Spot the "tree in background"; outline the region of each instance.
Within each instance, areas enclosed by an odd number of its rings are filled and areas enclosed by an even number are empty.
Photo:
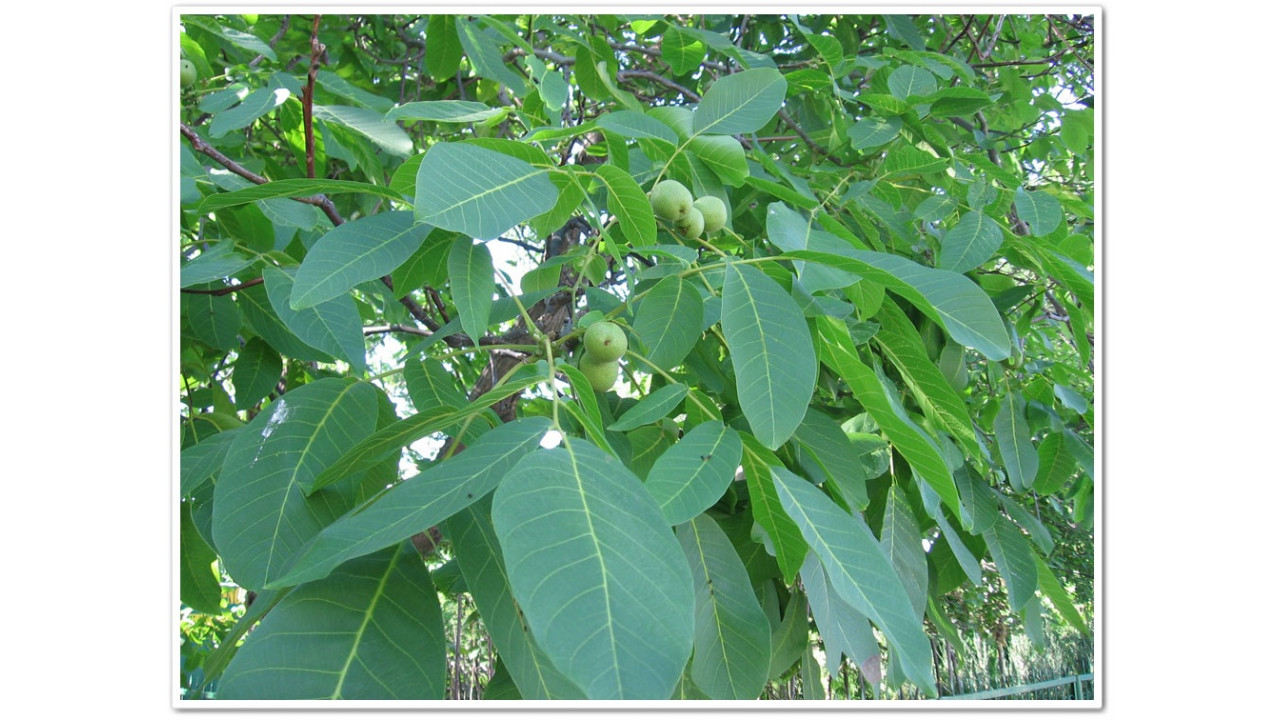
[[[1091,16],[182,15],[179,42],[180,525],[181,687],[186,698],[281,699],[658,699],[778,697],[782,685],[824,698],[852,671],[866,693],[952,694],[942,650],[970,633],[1019,633],[1038,646],[1062,631],[1092,637],[1094,465],[1093,29]],[[461,692],[458,667],[473,661],[477,686]]]

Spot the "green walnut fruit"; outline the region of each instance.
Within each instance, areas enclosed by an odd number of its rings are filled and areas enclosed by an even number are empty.
[[[197,77],[197,71],[196,67],[190,60],[182,59],[180,63],[180,79],[182,86],[186,87],[195,84]]]
[[[704,230],[705,224],[705,220],[702,212],[695,207],[690,209],[688,215],[684,218],[675,222],[676,229],[683,237],[691,239],[701,236]]]
[[[703,196],[694,201],[693,207],[702,213],[704,221],[704,231],[709,234],[717,231],[724,227],[727,219],[727,210],[724,202],[715,196]]]
[[[617,361],[626,352],[628,345],[627,337],[622,329],[614,323],[606,321],[601,321],[590,325],[586,330],[584,338],[586,357],[597,363]]]
[[[586,377],[594,391],[601,392],[606,392],[613,388],[618,376],[619,367],[617,360],[601,361],[593,360],[590,354],[585,354],[579,362],[579,368]]]
[[[687,216],[693,206],[693,198],[689,190],[679,181],[669,179],[661,181],[654,186],[650,193],[651,206],[656,216],[668,221],[676,222]]]

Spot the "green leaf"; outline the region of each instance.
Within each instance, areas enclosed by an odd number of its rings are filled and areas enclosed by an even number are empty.
[[[277,605],[250,634],[226,670],[217,691],[219,700],[307,699],[312,700],[372,700],[443,699],[446,686],[446,660],[443,620],[435,587],[418,553],[409,544],[348,562],[328,578],[296,588]]]
[[[1032,235],[1042,237],[1048,235],[1058,228],[1063,218],[1061,203],[1052,194],[1043,191],[1029,192],[1019,186],[1015,192],[1014,204],[1020,218],[1030,226]]]
[[[715,699],[749,700],[759,697],[768,678],[771,644],[770,624],[756,597],[746,570],[728,536],[710,517],[702,513],[676,528],[676,533],[694,577],[696,611],[692,678],[700,690]]]
[[[1092,637],[1092,630],[1080,614],[1071,598],[1066,592],[1045,561],[1038,556],[1035,556],[1038,586],[1040,590],[1051,602],[1065,620],[1087,637]]]
[[[653,244],[656,240],[657,230],[656,221],[647,196],[630,174],[620,168],[610,165],[598,165],[595,172],[597,176],[606,186],[609,211],[616,216],[625,238],[634,245],[641,246]]]
[[[971,211],[964,214],[956,224],[943,237],[939,265],[944,269],[962,273],[979,267],[994,255],[1003,242],[1003,232],[999,223],[982,212]]]
[[[847,134],[855,149],[864,150],[884,145],[896,138],[903,125],[901,118],[896,117],[882,118],[871,116],[858,121],[848,127]]]
[[[489,324],[495,288],[494,271],[490,252],[484,244],[476,244],[468,237],[459,237],[454,241],[448,259],[449,274],[453,296],[464,331],[477,343],[484,336]]]
[[[663,35],[661,46],[662,59],[671,67],[673,73],[678,76],[687,74],[698,67],[706,57],[707,45],[695,35],[673,24],[669,24]]]
[[[658,282],[642,299],[637,310],[633,328],[647,350],[647,358],[656,366],[665,370],[679,365],[696,343],[702,332],[703,299],[694,284],[675,275],[669,275]]]
[[[1025,417],[1025,402],[1018,391],[1010,391],[1001,399],[994,426],[998,446],[1008,478],[1014,489],[1020,492],[1030,489],[1034,482],[1038,471],[1038,455],[1030,437],[1030,428]]]
[[[894,446],[947,505],[958,514],[962,512],[958,492],[942,451],[931,437],[908,417],[893,393],[886,389],[883,379],[859,359],[844,324],[828,318],[819,318],[819,333],[822,338],[822,360],[848,384],[855,397],[867,410]]]
[[[391,200],[403,201],[403,197],[392,189],[367,183],[349,180],[293,178],[274,181],[237,190],[206,196],[197,209],[197,213],[205,213],[258,201],[276,198],[308,197],[319,194],[333,195],[347,193],[371,194]]]
[[[811,407],[796,432],[795,437],[803,457],[812,458],[825,478],[824,482],[832,482],[835,489],[850,507],[864,509],[870,504],[866,486],[867,477],[859,459],[860,454],[836,420],[821,411]]]
[[[740,431],[740,437],[744,449],[742,463],[744,478],[748,488],[752,517],[764,530],[772,545],[770,554],[774,555],[785,582],[794,579],[804,560],[808,547],[797,525],[784,511],[773,483],[771,468],[781,467],[781,461],[752,435]]]
[[[688,387],[682,384],[676,383],[661,388],[647,395],[639,402],[630,408],[607,428],[613,431],[625,431],[654,422],[664,417],[684,399],[688,391]]]
[[[689,431],[673,446],[666,450],[655,462],[647,477],[645,488],[657,502],[666,522],[673,526],[686,522],[708,509],[720,499],[728,488],[742,459],[742,443],[736,431],[726,428],[721,422],[707,421]]]
[[[937,90],[937,81],[935,76],[926,69],[911,65],[902,65],[889,74],[888,85],[891,93],[896,97],[903,100],[914,97],[921,97],[930,95]]]
[[[850,249],[839,255],[804,250],[786,252],[777,258],[817,262],[863,276],[885,286],[909,301],[929,317],[943,326],[956,342],[974,349],[995,362],[1010,356],[1010,340],[1005,324],[987,294],[977,285],[961,274],[922,266],[907,259],[886,253]]]
[[[220,138],[228,133],[245,127],[271,112],[284,103],[291,95],[286,88],[261,88],[250,93],[238,104],[231,108],[217,112],[209,124],[209,135],[213,138]]]
[[[813,392],[817,375],[817,365],[811,337],[802,312],[790,295],[760,270],[746,263],[731,262],[726,265],[721,324],[733,363],[738,399],[753,433],[769,450],[777,449],[790,437],[803,418]]]
[[[921,617],[913,613],[911,601],[892,565],[873,534],[860,517],[847,514],[816,487],[782,468],[772,468],[773,480],[784,509],[795,522],[826,571],[837,594],[873,621],[887,637],[912,682],[929,696],[936,696],[936,686],[932,668],[932,645],[924,632]]]
[[[265,286],[257,285],[236,290],[237,303],[247,324],[274,349],[287,357],[308,362],[334,362],[334,358],[328,354],[312,347],[301,340],[286,326],[273,308]]]
[[[240,350],[232,372],[232,383],[235,389],[236,410],[249,410],[275,389],[281,378],[283,367],[281,355],[272,349],[260,338],[255,337],[248,340]]]
[[[937,91],[921,100],[930,104],[929,114],[936,116],[968,116],[995,103],[987,94],[974,88],[964,87],[948,87]]]
[[[415,217],[418,221],[461,232],[482,240],[493,239],[520,223],[549,210],[555,205],[559,193],[545,170],[503,153],[466,143],[439,142],[431,146],[419,167],[416,185]]]
[[[468,403],[463,391],[458,385],[458,380],[436,359],[428,357],[420,360],[409,359],[405,362],[404,369],[405,387],[416,410],[420,412],[436,408],[461,408]]]
[[[510,68],[503,58],[501,46],[495,38],[485,32],[478,21],[458,16],[455,20],[457,36],[466,55],[473,65],[477,75],[505,85],[517,96],[524,97],[530,88],[524,77]]]
[[[566,437],[563,448],[543,449],[525,456],[505,478],[493,497],[493,517],[514,595],[538,642],[557,667],[583,688],[590,699],[665,699],[671,696],[693,648],[694,604],[691,573],[680,546],[638,478],[614,458],[591,445]]]
[[[220,576],[214,566],[218,554],[204,541],[191,517],[191,503],[183,502],[180,508],[179,577],[180,599],[183,604],[199,612],[215,615],[221,614],[221,597]]]
[[[701,135],[689,140],[689,150],[711,170],[724,183],[738,188],[744,183],[749,172],[744,149],[740,142],[731,136],[725,135]]]
[[[204,481],[220,472],[231,443],[240,429],[235,428],[216,433],[195,444],[182,449],[180,456],[180,486],[179,493],[181,497],[189,497]]]
[[[316,105],[313,108],[313,117],[318,120],[348,128],[367,138],[382,150],[396,157],[407,157],[412,154],[414,149],[412,140],[404,130],[393,122],[386,119],[381,112],[353,106],[334,106]]]
[[[921,542],[922,533],[915,520],[908,502],[901,488],[894,484],[890,489],[886,502],[880,536],[880,544],[895,570],[911,602],[911,608],[917,618],[923,619],[926,605],[928,582],[928,564]]]
[[[350,100],[356,104],[375,111],[385,113],[392,108],[393,101],[382,96],[372,93],[354,85],[335,73],[327,70],[318,70],[316,74],[316,80],[323,88],[344,99]]]
[[[423,62],[425,68],[434,80],[441,82],[454,78],[459,68],[463,53],[463,49],[458,37],[454,15],[430,14],[426,31],[427,40]]]
[[[826,653],[826,667],[833,676],[839,671],[842,654],[851,660],[873,685],[877,685],[880,669],[881,650],[867,618],[837,593],[816,553],[809,551],[800,573],[812,614]]]
[[[997,520],[992,529],[984,533],[984,538],[1008,591],[1010,608],[1018,612],[1035,598],[1035,591],[1038,586],[1038,574],[1035,555],[1030,545],[1018,527],[1004,515],[998,515]]]
[[[272,402],[238,432],[229,449],[214,494],[213,535],[225,570],[242,587],[259,590],[281,573],[296,552],[348,507],[336,489],[309,497],[305,494],[325,468],[377,427],[377,393],[370,384],[329,377],[302,385]]]
[[[596,125],[600,129],[612,132],[627,138],[648,139],[662,140],[674,145],[680,140],[671,128],[657,119],[638,111],[628,110],[616,110],[599,116],[596,120]]]
[[[181,309],[186,315],[192,331],[201,341],[213,348],[224,351],[232,350],[238,347],[238,335],[242,322],[242,318],[234,300],[228,295],[217,295],[210,293],[181,294]]]
[[[484,626],[522,698],[568,700],[585,698],[583,691],[556,668],[548,656],[537,644],[512,593],[497,535],[490,520],[491,500],[486,496],[448,519],[448,534],[471,595],[484,621]]]
[[[1061,489],[1077,468],[1077,463],[1067,447],[1063,433],[1051,432],[1044,437],[1037,448],[1037,471],[1032,488],[1039,495],[1051,495]]]
[[[389,110],[385,116],[387,120],[423,120],[435,122],[460,123],[481,123],[491,118],[507,113],[508,109],[503,107],[493,108],[481,102],[454,100],[437,100],[405,103]]]
[[[405,480],[323,529],[297,556],[282,575],[271,583],[274,588],[294,585],[323,577],[344,561],[387,547],[441,522],[490,492],[517,461],[535,449],[550,427],[549,418],[531,417],[505,423],[486,433],[457,455],[437,463],[418,475]]]
[[[295,275],[290,307],[296,310],[308,308],[346,293],[361,283],[387,275],[409,259],[422,244],[432,226],[415,222],[410,211],[390,211],[354,220],[335,227],[319,239],[304,258]]]
[[[713,134],[729,135],[754,132],[762,128],[773,118],[784,102],[787,86],[786,80],[776,68],[762,68],[751,69],[721,77],[712,84],[694,111],[692,118],[694,135]]]
[[[883,356],[895,365],[927,417],[946,430],[963,444],[970,457],[978,458],[982,455],[968,410],[963,400],[946,380],[938,366],[930,361],[920,335],[905,313],[893,301],[883,303],[876,317],[880,322],[880,329],[872,340],[883,350]]]
[[[234,241],[224,240],[203,251],[195,258],[182,264],[180,271],[180,287],[189,288],[230,277],[253,264],[253,260],[236,253]]]
[[[364,372],[366,366],[364,337],[361,321],[353,298],[346,296],[337,297],[300,310],[293,309],[290,303],[294,284],[293,269],[283,270],[269,266],[263,269],[263,276],[272,309],[288,329],[306,344],[331,355],[347,360],[357,372]]]

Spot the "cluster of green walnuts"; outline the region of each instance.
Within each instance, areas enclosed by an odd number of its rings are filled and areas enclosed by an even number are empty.
[[[727,218],[727,209],[723,201],[717,197],[709,195],[694,199],[690,191],[679,181],[668,179],[656,183],[650,193],[650,200],[655,216],[672,223],[679,234],[688,239],[700,237],[704,232],[709,234],[717,231],[724,226]]]
[[[621,327],[611,321],[598,321],[587,327],[584,337],[584,351],[579,361],[579,368],[586,377],[594,390],[598,392],[606,392],[612,388],[617,379],[619,369],[618,361],[626,352],[628,345],[626,336]]]

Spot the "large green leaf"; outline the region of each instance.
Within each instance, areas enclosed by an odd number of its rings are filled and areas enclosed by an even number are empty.
[[[982,457],[970,416],[963,400],[946,380],[938,366],[931,362],[919,333],[906,315],[895,302],[885,301],[876,317],[881,326],[872,340],[881,348],[884,357],[895,365],[927,417],[946,430],[964,445],[970,457]]]
[[[623,413],[618,419],[608,426],[609,431],[625,431],[654,422],[664,417],[686,397],[689,388],[685,385],[675,382],[650,393]]]
[[[209,125],[209,135],[213,138],[220,138],[228,133],[245,127],[273,111],[290,98],[290,92],[284,88],[261,88],[250,93],[238,104],[232,108],[215,113]]]
[[[977,350],[989,359],[999,361],[1010,356],[1010,339],[1004,323],[987,294],[965,276],[950,271],[924,267],[905,258],[883,253],[850,249],[839,255],[805,250],[792,251],[782,254],[779,259],[809,260],[861,275],[883,285],[906,299],[932,319],[942,325],[957,342]]]
[[[789,582],[794,579],[804,560],[808,547],[796,523],[786,514],[773,483],[772,468],[781,466],[781,461],[753,436],[744,432],[740,432],[744,450],[742,461],[744,479],[747,485],[752,517],[764,530],[770,545],[769,551],[775,558],[784,579]]]
[[[826,667],[833,676],[839,671],[842,654],[851,660],[873,685],[879,683],[881,651],[868,619],[836,592],[816,553],[810,551],[806,557],[800,573],[812,614],[826,653]]]
[[[361,283],[389,274],[412,256],[432,229],[430,225],[415,222],[410,211],[391,211],[357,219],[340,225],[322,236],[308,252],[295,274],[290,307],[298,311],[344,294]]]
[[[466,237],[459,237],[454,242],[447,260],[454,300],[464,331],[477,343],[486,333],[492,309],[495,286],[492,257],[485,244],[478,244]]]
[[[674,526],[688,521],[709,508],[722,497],[733,478],[742,457],[742,444],[737,432],[716,421],[707,421],[689,431],[673,446],[665,451],[655,462],[647,477],[645,487],[657,502],[667,523]]]
[[[943,237],[939,265],[944,269],[962,273],[978,267],[987,261],[1000,247],[1003,242],[1003,232],[998,222],[980,211],[967,211],[954,226]]]
[[[638,247],[655,243],[657,230],[656,221],[647,196],[630,174],[618,167],[611,165],[598,165],[595,171],[600,180],[605,184],[608,198],[608,209],[617,218],[623,234],[627,241]]]
[[[642,299],[637,310],[633,328],[647,349],[647,357],[655,365],[665,370],[680,364],[700,337],[702,329],[703,300],[694,284],[675,275],[669,275],[658,282]]]
[[[555,205],[558,193],[546,170],[500,152],[466,143],[439,142],[431,146],[419,167],[416,184],[415,217],[421,222],[466,233],[483,241],[495,238],[514,226],[549,210]]]
[[[221,597],[220,576],[214,565],[218,555],[205,541],[198,531],[191,515],[191,503],[183,502],[180,508],[179,561],[180,599],[183,604],[199,612],[215,615],[221,614]]]
[[[804,316],[792,297],[759,269],[747,264],[734,262],[726,265],[721,324],[733,363],[738,398],[744,414],[754,434],[770,450],[776,449],[789,439],[803,418],[813,392],[817,375],[816,355]]]
[[[881,546],[896,571],[911,602],[912,611],[923,620],[927,598],[928,572],[927,560],[921,542],[921,533],[903,491],[896,485],[891,488],[886,501],[880,535]]]
[[[283,362],[280,354],[269,347],[265,341],[260,338],[255,337],[248,340],[240,350],[232,374],[232,382],[235,389],[236,410],[250,410],[277,387],[283,371]]]
[[[384,117],[383,113],[361,107],[333,105],[315,105],[313,109],[314,117],[318,120],[346,127],[367,138],[375,145],[389,154],[399,157],[408,157],[413,151],[413,141],[400,126]]]
[[[536,448],[550,427],[549,418],[531,417],[503,424],[485,434],[459,454],[434,465],[418,475],[407,479],[323,529],[299,554],[272,586],[294,585],[323,577],[342,562],[388,546],[441,522],[494,489],[505,474],[520,458]]]
[[[998,515],[996,522],[984,535],[989,550],[1008,591],[1010,608],[1019,611],[1035,598],[1035,592],[1039,584],[1039,579],[1035,554],[1030,544],[1016,525],[1004,515]]]
[[[1058,199],[1048,192],[1029,192],[1019,186],[1015,192],[1015,204],[1019,217],[1029,225],[1033,236],[1046,236],[1055,230],[1061,223],[1063,217],[1062,206]]]
[[[565,447],[540,450],[526,455],[504,479],[493,497],[493,518],[514,595],[538,642],[557,666],[593,699],[669,699],[693,649],[694,601],[691,574],[680,545],[640,481],[621,462],[585,442],[566,438]]]
[[[595,120],[598,128],[616,133],[624,137],[642,139],[655,139],[667,142],[673,145],[678,142],[678,138],[672,129],[660,121],[641,112],[630,110],[618,110],[601,115]]]
[[[871,477],[859,457],[864,454],[854,445],[836,420],[823,412],[811,407],[794,435],[799,448],[798,458],[801,464],[811,476],[816,476],[820,482],[830,482],[849,507],[862,510],[870,503],[865,483]],[[816,471],[809,469],[816,465]]]
[[[335,488],[309,497],[305,494],[322,470],[377,427],[377,393],[370,384],[328,377],[293,389],[267,406],[236,435],[227,453],[214,493],[213,534],[225,570],[243,588],[260,589],[282,572],[295,553],[350,506]]]
[[[1036,479],[1038,468],[1039,456],[1030,438],[1031,432],[1025,415],[1025,403],[1020,392],[1011,389],[1001,400],[994,424],[997,443],[1007,476],[1014,489],[1021,492],[1030,489]]]
[[[556,668],[544,651],[538,646],[512,593],[497,536],[490,519],[491,498],[487,496],[448,519],[448,534],[469,591],[484,621],[484,626],[496,648],[505,668],[519,690],[519,696],[528,700],[543,699],[569,700],[585,698],[583,691]]]
[[[339,296],[297,311],[290,305],[294,283],[294,268],[282,269],[269,266],[264,268],[263,275],[269,300],[277,316],[292,333],[307,344],[328,354],[345,359],[359,372],[363,372],[366,365],[364,337],[361,320],[353,299],[349,296]]]
[[[1071,598],[1064,589],[1045,561],[1038,556],[1034,556],[1037,569],[1038,586],[1040,590],[1051,602],[1058,611],[1060,615],[1087,637],[1092,635],[1092,630],[1080,614]]]
[[[782,106],[787,88],[786,79],[774,68],[754,68],[716,79],[693,112],[693,135],[716,134],[727,135],[755,132],[768,123]]]
[[[836,593],[874,622],[888,639],[891,649],[895,650],[910,680],[929,696],[937,696],[932,666],[932,646],[923,628],[921,617],[914,613],[909,595],[874,535],[861,518],[844,512],[818,488],[782,468],[772,468],[773,480],[784,509],[795,522],[826,571]]]
[[[227,668],[218,689],[219,700],[305,699],[318,700],[376,700],[443,699],[446,685],[446,664],[443,622],[436,590],[421,558],[409,543],[348,562],[327,578],[297,588],[272,609],[249,636]]]
[[[248,325],[274,349],[286,357],[307,362],[333,362],[334,358],[327,353],[312,347],[298,338],[290,328],[283,323],[280,317],[273,308],[266,288],[260,284],[236,290],[237,302]],[[287,294],[284,304],[287,310]]]
[[[690,139],[689,150],[710,169],[723,183],[740,188],[748,174],[748,167],[744,148],[738,140],[729,135],[703,135]]]
[[[819,318],[819,333],[822,338],[823,361],[848,384],[855,397],[868,411],[894,446],[947,505],[958,514],[962,512],[958,493],[948,465],[942,451],[932,437],[909,418],[893,393],[889,392],[876,372],[860,361],[844,324],[829,318]]]
[[[709,698],[742,700],[759,698],[768,678],[771,644],[770,624],[756,597],[746,570],[731,541],[715,521],[702,513],[676,528],[676,533],[693,574],[696,606],[694,650],[691,672],[693,681]]]

